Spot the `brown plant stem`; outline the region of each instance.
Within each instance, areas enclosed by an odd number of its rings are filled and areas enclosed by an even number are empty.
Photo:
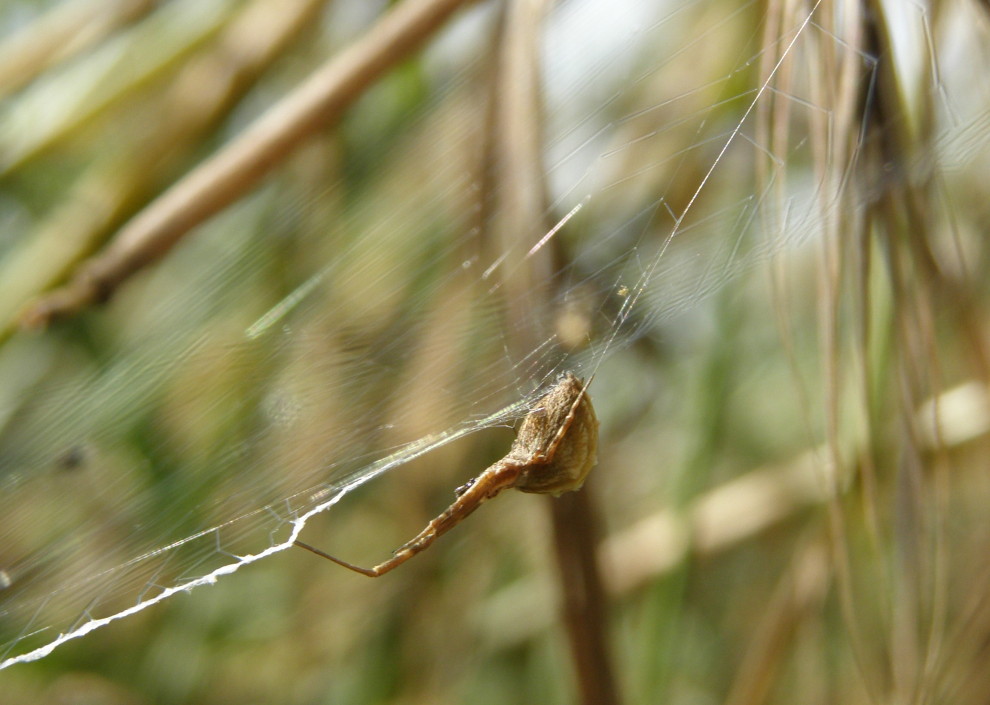
[[[317,71],[306,82],[261,117],[230,144],[174,185],[123,227],[111,244],[100,254],[83,264],[67,285],[32,303],[21,317],[26,326],[42,326],[109,298],[131,274],[165,255],[189,231],[249,192],[254,186],[308,137],[334,123],[348,106],[364,93],[374,82],[429,38],[455,11],[471,0],[407,0],[382,17],[370,30]]]
[[[607,646],[605,605],[607,601],[596,558],[596,548],[599,536],[593,506],[594,496],[587,486],[583,491],[566,494],[551,500],[555,547],[561,579],[561,593],[563,597],[563,609],[581,701],[585,705],[618,705],[620,700]]]

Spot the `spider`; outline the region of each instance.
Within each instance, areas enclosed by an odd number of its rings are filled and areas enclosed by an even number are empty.
[[[456,490],[456,499],[444,512],[434,519],[414,538],[396,550],[390,559],[371,568],[364,568],[339,559],[300,541],[294,541],[296,545],[353,571],[372,577],[384,575],[427,548],[440,536],[454,527],[484,503],[505,489],[513,487],[525,492],[557,495],[580,489],[589,471],[597,463],[598,422],[583,381],[570,373],[564,373],[524,419],[508,453],[472,480]]]

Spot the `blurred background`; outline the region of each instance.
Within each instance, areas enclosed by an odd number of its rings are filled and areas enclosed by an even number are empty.
[[[0,7],[0,679],[4,703],[872,703],[985,702],[990,614],[986,545],[988,386],[986,242],[990,177],[990,17],[985,3],[633,1],[271,0],[4,0]],[[401,569],[373,581],[290,546],[294,536],[360,566],[382,562],[452,501],[456,489],[506,453],[518,422],[564,370],[585,378],[601,424],[599,459],[579,502],[506,492]],[[596,557],[599,576],[567,573],[568,544]],[[587,632],[568,627],[562,610],[582,598]]]

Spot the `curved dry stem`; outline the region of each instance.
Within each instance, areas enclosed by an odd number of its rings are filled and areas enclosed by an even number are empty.
[[[444,24],[449,17],[470,0],[408,0],[381,18],[372,29],[313,74],[305,83],[260,118],[237,139],[185,177],[125,225],[104,252],[85,263],[67,285],[34,302],[22,315],[22,322],[29,327],[45,326],[54,319],[70,316],[92,304],[107,300],[130,275],[163,256],[192,229],[246,194],[308,137],[336,121],[344,110],[389,69],[401,61]]]
[[[264,72],[310,25],[325,0],[254,0],[244,6],[208,50],[186,65],[169,89],[155,102],[161,123],[117,152],[95,162],[76,182],[57,208],[14,250],[0,261],[0,340],[9,335],[24,304],[64,279],[81,259],[99,247],[106,237],[144,204],[169,179],[210,130],[223,119]],[[203,91],[204,82],[211,90]]]

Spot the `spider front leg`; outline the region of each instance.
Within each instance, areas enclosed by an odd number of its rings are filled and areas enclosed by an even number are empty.
[[[430,522],[420,534],[397,550],[391,559],[372,568],[363,568],[343,561],[297,540],[295,544],[344,567],[370,577],[378,577],[392,570],[423,550],[473,512],[483,503],[508,487],[515,487],[524,492],[557,495],[580,488],[587,474],[597,461],[598,422],[582,381],[570,373],[564,373],[524,419],[508,454],[472,480],[457,489],[455,501],[446,511]]]
[[[378,577],[389,572],[430,546],[437,538],[451,529],[476,510],[479,506],[505,489],[514,485],[524,466],[502,459],[484,471],[470,483],[461,488],[456,499],[444,512],[434,519],[414,538],[396,550],[390,559],[371,568],[364,568],[341,560],[303,542],[296,540],[294,544],[341,566],[370,577]]]

